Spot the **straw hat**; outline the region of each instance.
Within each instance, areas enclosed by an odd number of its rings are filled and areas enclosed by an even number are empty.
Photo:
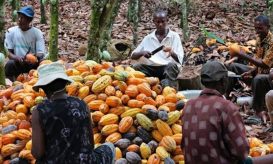
[[[39,77],[37,82],[36,83],[33,87],[34,90],[37,91],[38,91],[40,87],[50,84],[52,82],[57,79],[61,79],[65,80],[69,82],[73,82],[73,80],[68,77],[65,71],[65,69],[63,65],[61,63],[57,62],[55,62],[48,64],[39,66],[37,70],[38,72],[38,77]]]

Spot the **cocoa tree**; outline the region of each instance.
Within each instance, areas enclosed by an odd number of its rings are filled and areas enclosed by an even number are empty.
[[[40,23],[45,24],[46,24],[46,18],[45,13],[46,15],[45,10],[46,0],[40,0],[40,6],[41,16]]]
[[[18,16],[17,11],[19,10],[20,6],[20,1],[16,0],[11,0],[11,3],[10,1],[12,8],[13,12],[12,16],[12,20],[15,22],[17,18],[17,14]]]
[[[267,6],[268,10],[267,8],[267,14],[269,18],[271,26],[271,31],[273,31],[273,0],[267,0]]]
[[[140,20],[140,14],[139,16],[140,6],[140,1],[138,0],[129,0],[128,11],[127,16],[127,20],[133,24],[133,44],[136,46],[138,38],[137,34],[137,30],[138,24]]]
[[[100,54],[101,48],[103,44],[105,37],[104,37],[107,32],[107,30],[110,30],[108,25],[109,21],[113,21],[113,19],[111,20],[115,6],[120,4],[117,2],[121,0],[91,0],[91,8],[90,25],[88,43],[88,48],[86,56],[87,61],[88,60],[93,60],[99,62],[100,62]]]
[[[0,0],[0,52],[5,53],[3,54],[7,54],[4,52],[6,52],[4,46],[4,39],[5,31],[4,33],[5,29],[5,0]]]
[[[118,9],[119,11],[121,1],[119,0],[117,0],[113,5],[113,10],[112,15],[107,23],[106,27],[103,34],[103,38],[102,42],[101,49],[104,50],[107,48],[107,44],[111,39],[111,34],[114,21],[118,13]]]
[[[0,85],[5,85],[5,72],[4,69],[5,71],[4,66],[4,62],[5,58],[4,54],[0,53]]]
[[[5,16],[5,0],[0,0],[0,85],[5,85],[5,80],[4,63],[5,55],[1,53],[5,53],[4,42],[4,34],[5,18],[4,20]]]
[[[56,61],[58,58],[58,13],[59,15],[58,8],[59,4],[58,0],[50,0],[50,31],[49,48],[49,56],[48,58],[53,61]]]
[[[182,29],[183,33],[183,37],[186,42],[189,39],[190,35],[190,33],[188,23],[188,14],[189,4],[189,0],[180,0],[181,8],[182,11],[181,14],[182,12],[181,17],[181,21],[180,26]]]

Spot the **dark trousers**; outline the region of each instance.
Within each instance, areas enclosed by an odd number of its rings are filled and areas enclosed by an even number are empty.
[[[37,68],[39,65],[39,63],[35,64],[30,64],[25,62],[23,63],[16,62],[13,60],[9,60],[5,65],[5,73],[6,77],[10,79],[11,81],[15,81],[18,75],[20,75],[22,73],[27,73],[32,69],[37,69]]]
[[[266,109],[265,106],[265,96],[268,91],[272,89],[273,89],[273,85],[271,81],[269,79],[269,75],[265,74],[258,74],[253,78],[251,83],[253,99],[253,109],[258,113]],[[227,67],[228,70],[233,72],[239,75],[250,70],[251,69],[249,66],[237,63],[233,63],[228,66]],[[236,79],[232,78],[229,78],[227,93],[228,93],[233,90],[232,89],[236,82]]]
[[[179,73],[179,69],[177,65],[174,63],[169,63],[168,65],[160,66],[153,66],[142,64],[137,64],[133,65],[133,67],[135,70],[143,72],[146,76],[158,77],[161,81],[161,84],[163,87],[168,86],[174,87],[174,88],[178,89],[178,83],[177,79],[176,79]]]

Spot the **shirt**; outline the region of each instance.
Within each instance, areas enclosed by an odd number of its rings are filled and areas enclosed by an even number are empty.
[[[183,130],[182,147],[184,147],[185,157],[185,163],[192,164],[208,163],[211,164],[223,164],[234,163],[239,160],[243,160],[248,157],[249,150],[249,146],[243,122],[239,112],[239,108],[231,102],[223,98],[223,96],[216,90],[205,88],[198,98],[189,100],[185,106],[182,118],[183,126],[182,125]]]
[[[11,49],[14,50],[14,54],[20,56],[24,56],[29,52],[35,54],[40,53],[45,54],[45,43],[42,32],[38,29],[34,27],[32,27],[28,30],[27,31],[23,31],[17,26],[16,26],[8,29],[5,35],[5,46],[7,49]]]
[[[45,144],[45,155],[43,159],[38,159],[38,163],[72,163],[70,164],[79,163],[92,163],[93,144],[93,135],[90,117],[90,111],[85,103],[81,100],[77,98],[73,97],[69,97],[65,99],[57,99],[52,101],[46,100],[37,106],[37,109],[39,112],[40,121],[44,132]]]
[[[184,53],[180,37],[177,33],[171,30],[170,29],[166,37],[160,42],[159,41],[155,34],[156,30],[153,31],[153,32],[146,36],[144,38],[140,44],[138,46],[132,53],[143,51],[147,51],[151,52],[162,45],[172,47],[172,49],[177,55],[179,62],[179,63],[175,61],[171,56],[167,58],[168,54],[168,52],[160,51],[152,56],[150,59],[143,57],[137,60],[132,60],[132,63],[140,63],[148,65],[157,66],[162,65],[166,65],[171,62],[175,63],[179,66],[181,66],[183,62]]]
[[[273,66],[273,36],[271,32],[268,32],[268,34],[266,38],[262,40],[261,39],[259,36],[257,39],[256,47],[256,51],[255,58],[258,59],[262,59],[263,63],[267,65],[269,68],[267,69],[263,69],[265,68],[258,67],[258,73],[261,74],[268,74],[270,72],[270,68],[272,68]]]

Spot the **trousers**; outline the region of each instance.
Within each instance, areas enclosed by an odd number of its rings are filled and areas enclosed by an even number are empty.
[[[270,90],[273,89],[273,85],[271,81],[269,79],[269,75],[265,74],[257,74],[252,80],[251,84],[253,100],[253,109],[258,113],[265,110],[266,109],[265,98],[266,93]],[[233,63],[228,66],[227,67],[228,70],[233,72],[239,75],[250,70],[252,68],[249,66],[238,63]],[[227,92],[229,93],[232,89],[236,82],[236,79],[232,78],[229,78],[228,87]]]
[[[157,77],[161,80],[161,84],[163,87],[168,86],[170,86],[176,89],[180,88],[179,87],[178,84],[177,77],[179,73],[179,69],[177,65],[174,63],[168,63],[167,65],[161,66],[153,66],[142,64],[136,64],[132,66],[135,70],[143,72],[146,76]]]

